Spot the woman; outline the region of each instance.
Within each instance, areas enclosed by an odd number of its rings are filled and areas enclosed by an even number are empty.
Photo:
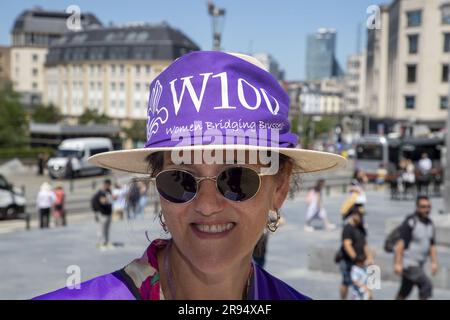
[[[36,205],[39,213],[40,219],[40,229],[49,228],[50,224],[50,215],[51,209],[56,199],[54,192],[53,192],[50,184],[44,181],[40,187],[36,200]]]
[[[337,227],[329,221],[327,215],[326,211],[323,205],[323,200],[322,191],[325,185],[325,179],[319,179],[316,184],[316,186],[309,191],[307,198],[308,206],[305,223],[304,230],[308,232],[312,232],[316,230],[311,224],[313,220],[317,218],[321,220],[326,230],[333,230]]]
[[[159,217],[161,225],[172,237],[168,240],[155,239],[141,258],[134,261],[118,272],[98,277],[81,285],[81,290],[63,289],[38,298],[48,299],[194,299],[308,299],[252,262],[252,251],[266,228],[276,231],[280,217],[280,209],[288,193],[290,176],[294,173],[319,171],[338,168],[345,164],[345,159],[336,155],[295,148],[299,138],[289,131],[288,111],[289,98],[277,81],[254,58],[242,55],[201,51],[187,54],[173,62],[151,83],[148,111],[147,134],[148,141],[143,149],[109,152],[91,157],[92,163],[107,168],[146,174],[155,184],[160,197],[161,210]]]
[[[65,204],[65,193],[62,185],[57,185],[54,190],[55,199],[54,206],[53,215],[55,223],[55,226],[66,226]]]

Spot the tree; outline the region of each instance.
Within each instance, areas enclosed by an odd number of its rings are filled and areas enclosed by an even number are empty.
[[[36,107],[31,116],[33,121],[37,123],[58,123],[62,118],[62,116],[58,108],[56,107],[52,104],[48,105],[49,106],[40,104]]]
[[[131,139],[134,143],[135,145],[140,142],[145,142],[146,140],[146,120],[133,120],[131,125],[127,128],[123,128],[123,132],[126,134],[127,138]]]
[[[86,109],[83,114],[79,117],[78,122],[78,123],[82,125],[91,124],[108,124],[111,120],[107,115],[103,114],[99,114],[97,110]]]
[[[0,147],[4,148],[11,147],[21,147],[25,145],[27,141],[27,132],[28,124],[25,113],[19,101],[19,94],[13,91],[11,87],[6,87],[0,91]]]

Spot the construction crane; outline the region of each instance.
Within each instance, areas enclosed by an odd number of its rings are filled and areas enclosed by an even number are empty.
[[[207,1],[208,11],[209,14],[211,18],[213,31],[213,50],[220,51],[221,49],[221,36],[223,27],[223,23],[225,16],[226,11],[222,8],[219,8],[215,5],[214,5],[212,1]]]

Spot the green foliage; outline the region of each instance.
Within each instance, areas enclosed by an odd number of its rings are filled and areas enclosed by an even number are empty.
[[[127,138],[131,139],[135,144],[139,142],[145,142],[146,140],[146,120],[133,120],[131,126],[127,128],[123,128],[124,133],[126,134]]]
[[[108,124],[111,120],[107,115],[103,114],[99,114],[97,110],[86,109],[83,114],[79,117],[78,122],[80,125],[93,124]]]
[[[22,158],[31,159],[36,159],[39,153],[47,154],[48,155],[52,155],[54,151],[52,148],[41,147],[37,148],[19,147],[10,147],[8,148],[1,148],[0,151],[0,159],[8,159],[17,158],[24,159]]]
[[[24,146],[27,142],[27,132],[28,124],[24,110],[19,101],[20,96],[9,87],[0,90],[0,148]]]
[[[58,123],[62,118],[62,116],[58,108],[51,104],[47,106],[45,105],[38,105],[34,110],[31,115],[33,122],[38,123]]]

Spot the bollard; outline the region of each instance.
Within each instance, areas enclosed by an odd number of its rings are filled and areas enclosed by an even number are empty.
[[[331,187],[327,185],[326,188],[326,195],[329,196],[330,195],[330,191]]]
[[[28,213],[27,212],[25,218],[26,226],[26,230],[30,230],[30,214]]]
[[[96,180],[92,180],[92,189],[95,190],[96,188]]]
[[[70,180],[70,192],[73,193],[74,188],[74,184],[73,179],[72,177]]]

